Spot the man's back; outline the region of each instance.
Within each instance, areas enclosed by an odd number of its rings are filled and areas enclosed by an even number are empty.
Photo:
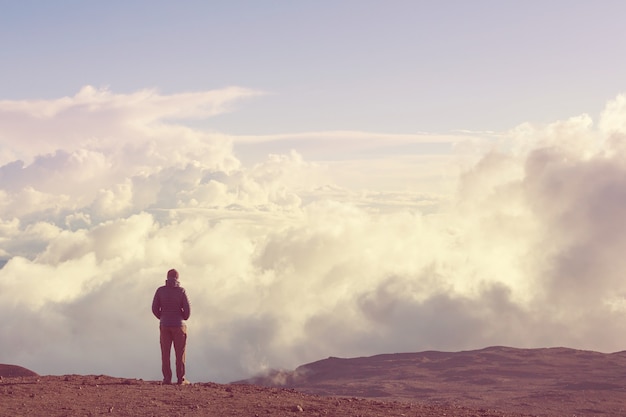
[[[184,320],[188,319],[190,315],[190,304],[185,289],[179,286],[169,285],[158,287],[153,300],[152,309],[154,315],[160,319],[160,324],[164,326],[181,326]]]

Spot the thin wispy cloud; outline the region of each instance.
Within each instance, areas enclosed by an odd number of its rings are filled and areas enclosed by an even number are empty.
[[[236,87],[225,88],[220,90],[164,95],[155,90],[142,90],[127,94],[116,94],[105,88],[100,89],[90,86],[86,86],[73,96],[50,100],[40,100],[0,101],[0,123],[2,127],[0,155],[5,163],[18,158],[30,163],[34,157],[41,156],[61,150],[68,152],[86,148],[94,150],[124,146],[140,147],[148,142],[159,140],[161,133],[169,129],[168,136],[177,135],[186,137],[197,136],[197,133],[188,133],[181,127],[164,121],[186,119],[205,118],[231,111],[238,101],[262,95],[262,92]]]

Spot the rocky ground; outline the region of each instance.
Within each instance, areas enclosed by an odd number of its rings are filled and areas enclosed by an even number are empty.
[[[0,383],[0,415],[13,417],[24,416],[129,416],[138,417],[167,416],[198,416],[217,417],[240,416],[246,417],[315,416],[356,417],[392,416],[421,417],[522,417],[523,414],[483,409],[472,409],[460,406],[374,400],[349,397],[333,397],[310,395],[291,389],[263,387],[253,385],[198,383],[184,386],[166,385],[151,381],[132,380],[101,376],[68,375],[64,376],[22,377],[3,377]]]
[[[626,352],[607,354],[562,348],[544,349],[518,349],[503,347],[494,347],[480,350],[454,353],[434,352],[391,354],[352,359],[330,358],[304,365],[292,371],[282,371],[232,384],[221,384],[197,382],[187,386],[163,385],[158,382],[89,375],[39,376],[25,368],[0,364],[0,416],[219,416],[269,417],[286,416],[326,416],[349,417],[397,416],[432,417],[510,417],[533,416],[556,417],[626,416]]]

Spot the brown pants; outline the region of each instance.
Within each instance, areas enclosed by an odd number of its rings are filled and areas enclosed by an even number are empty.
[[[162,357],[162,371],[165,383],[171,383],[172,373],[170,362],[171,349],[172,343],[174,346],[176,361],[176,374],[179,384],[184,380],[185,370],[185,353],[187,334],[186,324],[179,327],[160,326],[160,341]]]

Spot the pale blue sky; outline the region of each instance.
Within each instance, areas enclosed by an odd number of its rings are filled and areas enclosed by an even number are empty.
[[[278,1],[23,1],[0,1],[0,45],[4,63],[0,72],[0,99],[55,98],[75,94],[83,85],[105,86],[117,93],[155,87],[165,94],[187,91],[201,91],[235,85],[273,93],[242,104],[237,111],[205,122],[206,127],[232,134],[263,134],[334,130],[356,130],[393,133],[444,132],[458,129],[502,131],[525,121],[544,123],[588,112],[595,116],[607,100],[626,90],[625,63],[626,38],[623,23],[626,7],[623,1]]]

